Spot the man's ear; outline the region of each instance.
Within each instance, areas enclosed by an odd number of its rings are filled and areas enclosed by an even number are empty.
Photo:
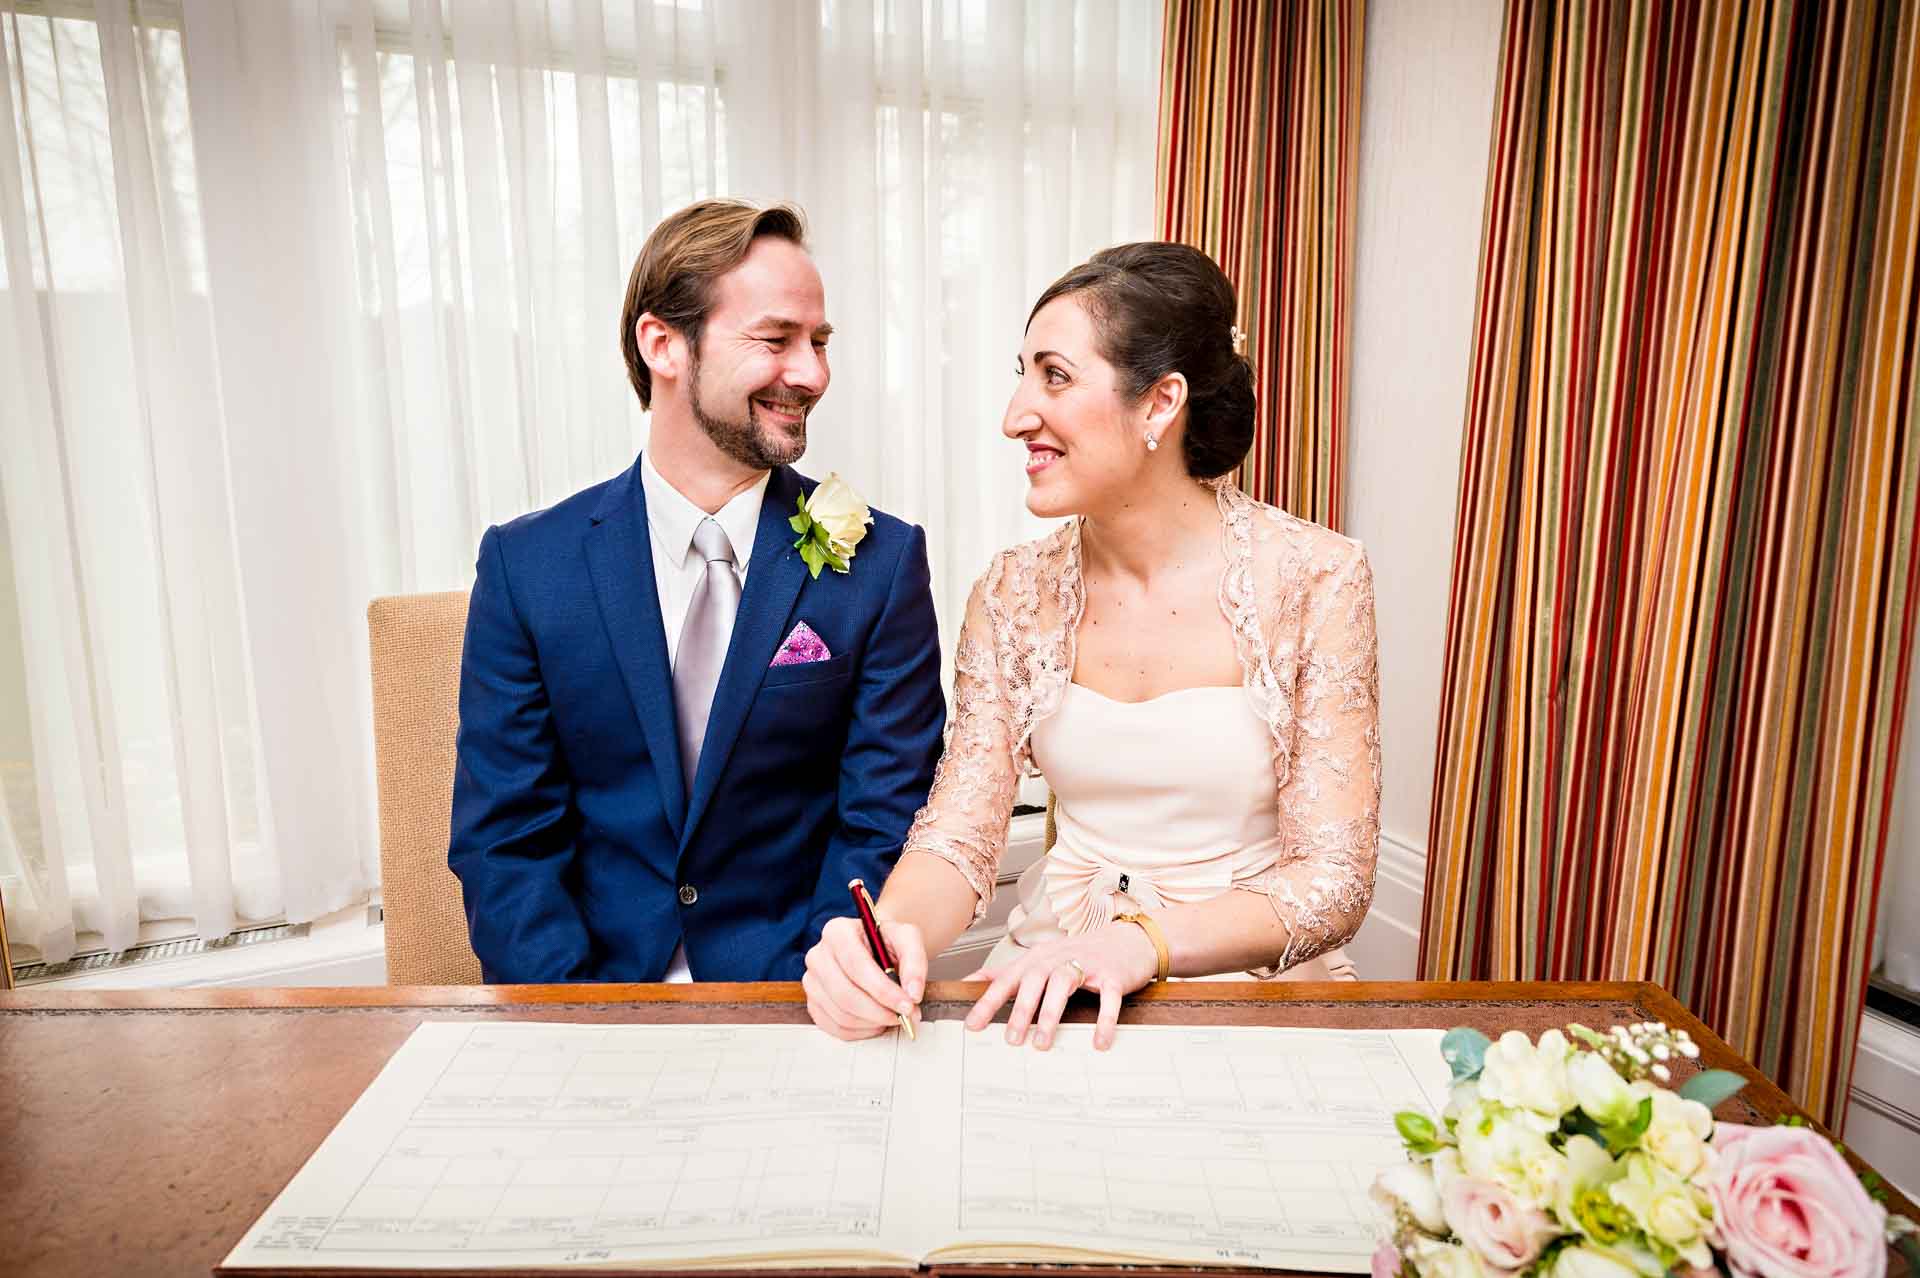
[[[686,345],[678,331],[651,312],[644,312],[636,322],[635,331],[636,344],[640,356],[654,378],[678,379],[683,375],[686,359]]]

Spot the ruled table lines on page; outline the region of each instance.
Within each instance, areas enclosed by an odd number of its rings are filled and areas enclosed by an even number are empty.
[[[1275,1254],[1363,1258],[1378,1244],[1379,1217],[1367,1194],[1376,1172],[1405,1158],[1391,1115],[1400,1108],[1432,1109],[1445,1100],[1437,1031],[1358,1032],[1146,1027],[1124,1029],[1109,1053],[1092,1052],[1088,1027],[1063,1027],[1050,1052],[1007,1046],[996,1033],[968,1037],[963,1056],[959,1225],[970,1238],[1030,1236],[1040,1231],[1116,1251],[1190,1248],[1194,1258],[1269,1264]]]
[[[784,1027],[650,1027],[522,1025],[433,1026],[441,1036],[419,1055],[431,1073],[414,1080],[414,1096],[369,1167],[363,1148],[356,1184],[331,1186],[336,1213],[271,1210],[245,1244],[257,1261],[300,1251],[322,1262],[330,1254],[486,1253],[565,1261],[697,1246],[736,1247],[743,1239],[872,1238],[879,1234],[894,1079],[894,1046],[890,1038],[852,1047]]]

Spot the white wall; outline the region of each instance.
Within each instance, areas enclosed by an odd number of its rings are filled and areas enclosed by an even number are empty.
[[[1466,383],[1474,310],[1480,233],[1502,17],[1500,0],[1373,0],[1367,7],[1358,201],[1347,529],[1367,546],[1377,582],[1384,772],[1382,862],[1373,911],[1352,949],[1363,976],[1376,979],[1413,978],[1417,949]]]

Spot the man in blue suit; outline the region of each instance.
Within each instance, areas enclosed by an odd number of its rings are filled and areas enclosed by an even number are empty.
[[[923,530],[867,508],[835,477],[820,487],[789,468],[805,449],[807,415],[829,385],[824,294],[797,209],[708,200],[671,215],[652,233],[634,265],[620,325],[629,377],[652,419],[648,447],[628,472],[541,511],[489,529],[481,541],[465,639],[449,864],[461,881],[472,943],[488,982],[800,979],[805,954],[829,918],[849,913],[848,879],[884,882],[931,780],[945,714]]]

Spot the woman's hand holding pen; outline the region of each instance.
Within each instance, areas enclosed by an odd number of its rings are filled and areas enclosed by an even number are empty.
[[[842,1040],[868,1039],[900,1024],[899,1016],[906,1015],[916,1027],[920,1021],[919,1002],[925,987],[927,956],[920,929],[912,924],[879,918],[879,928],[899,969],[899,983],[888,977],[870,952],[861,922],[856,916],[831,919],[823,929],[820,940],[808,953],[802,983],[811,1017],[818,1026]]]
[[[966,979],[992,978],[990,986],[969,1012],[964,1022],[969,1031],[985,1030],[1000,1007],[1013,997],[1006,1028],[1006,1041],[1018,1047],[1032,1030],[1034,1046],[1044,1051],[1051,1046],[1067,1002],[1078,988],[1098,993],[1100,1001],[1093,1046],[1100,1051],[1112,1046],[1123,997],[1152,983],[1159,968],[1156,949],[1139,926],[1119,921],[1081,935],[1044,944],[1023,952],[1016,961],[994,972],[976,971]]]

